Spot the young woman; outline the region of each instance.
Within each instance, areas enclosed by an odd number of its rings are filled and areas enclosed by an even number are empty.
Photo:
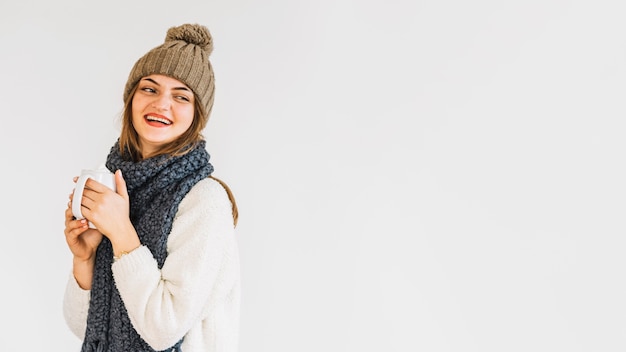
[[[238,250],[234,235],[238,212],[231,191],[223,182],[211,176],[213,171],[201,132],[206,126],[213,103],[214,77],[209,58],[212,48],[212,38],[206,27],[194,23],[169,28],[164,43],[151,50],[138,60],[131,71],[124,92],[124,108],[121,133],[107,157],[106,167],[115,174],[117,192],[90,179],[80,200],[82,213],[86,219],[76,220],[71,213],[72,194],[65,213],[65,238],[73,257],[73,267],[64,296],[64,315],[70,329],[83,341],[82,351],[107,351],[120,352],[143,351],[237,351],[238,340],[240,285]],[[88,228],[88,220],[97,228]]]

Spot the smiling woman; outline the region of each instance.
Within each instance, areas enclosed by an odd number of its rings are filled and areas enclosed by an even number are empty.
[[[106,167],[115,174],[116,192],[92,179],[86,181],[79,208],[86,219],[77,220],[72,214],[72,195],[65,214],[65,238],[73,256],[73,269],[67,284],[64,301],[64,313],[68,326],[83,342],[82,351],[236,351],[238,344],[240,282],[238,250],[234,235],[238,212],[232,191],[224,182],[214,177],[202,131],[206,126],[213,105],[214,75],[208,58],[212,50],[212,37],[205,26],[186,24],[169,30],[163,45],[154,48],[137,61],[129,76],[124,95],[125,105],[120,136],[107,157]],[[88,221],[94,224],[95,229],[87,227]]]

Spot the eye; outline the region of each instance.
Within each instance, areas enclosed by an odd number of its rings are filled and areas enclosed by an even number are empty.
[[[190,102],[190,100],[187,96],[181,95],[177,96],[176,97],[176,98],[182,101],[186,102]]]
[[[142,87],[141,90],[149,93],[155,93],[156,91],[156,90],[150,87]]]

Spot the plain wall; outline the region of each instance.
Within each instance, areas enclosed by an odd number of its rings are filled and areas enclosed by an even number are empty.
[[[102,163],[118,135],[123,85],[132,66],[147,50],[162,43],[167,28],[187,22],[202,23],[211,29],[216,47],[212,56],[217,88],[215,106],[205,135],[217,176],[233,187],[241,211],[237,235],[242,263],[241,352],[316,351],[568,351],[622,351],[626,349],[625,222],[625,181],[626,5],[623,1],[460,1],[341,0],[203,1],[25,1],[0,3],[0,141],[2,148],[2,292],[0,303],[3,349],[25,351],[79,351],[80,342],[64,324],[61,303],[72,260],[63,236],[63,215],[75,174]]]

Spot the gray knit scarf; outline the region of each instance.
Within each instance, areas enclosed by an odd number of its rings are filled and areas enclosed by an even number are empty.
[[[111,171],[121,170],[126,183],[130,199],[130,219],[138,234],[141,243],[149,248],[161,269],[167,256],[166,244],[178,206],[182,199],[195,184],[211,175],[213,169],[203,141],[186,154],[178,157],[159,156],[136,162],[130,161],[130,156],[119,154],[119,139],[110,150],[105,166]],[[154,351],[139,335],[131,324],[126,309],[114,282],[111,269],[113,253],[110,241],[105,236],[97,250],[85,338],[82,347],[82,352],[135,352]],[[180,351],[182,340],[164,351]]]

